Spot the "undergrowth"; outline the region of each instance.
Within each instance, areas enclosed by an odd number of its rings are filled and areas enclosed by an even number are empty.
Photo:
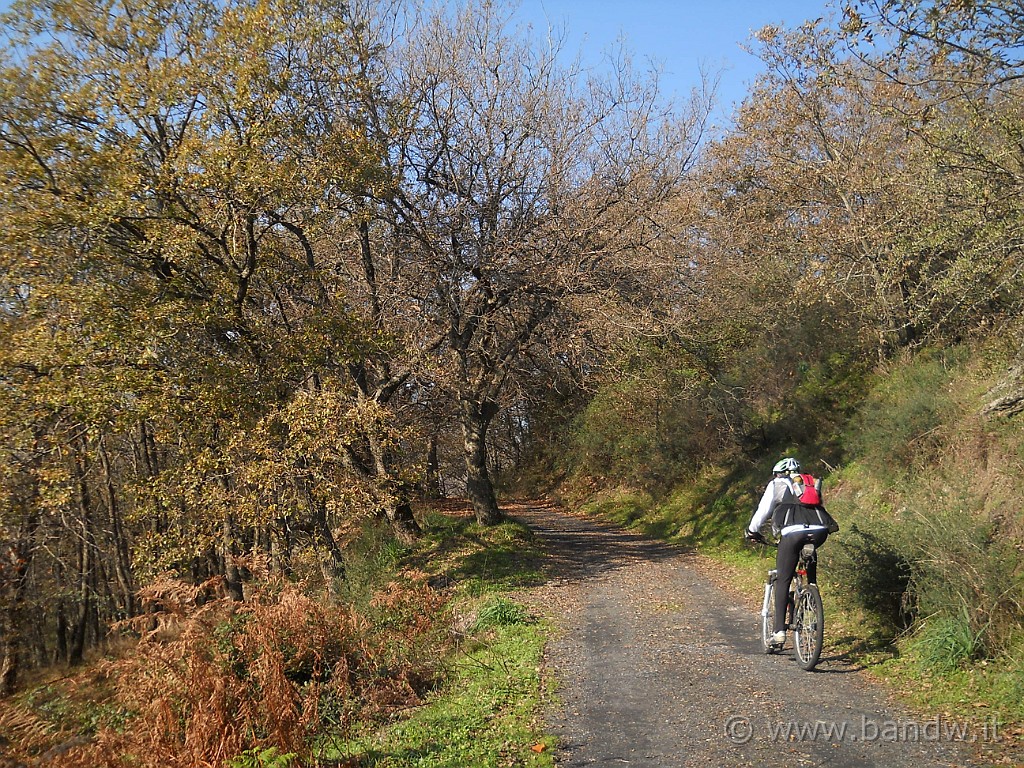
[[[428,580],[447,589],[455,616],[453,628],[455,644],[449,659],[450,673],[441,686],[430,693],[424,706],[410,709],[393,723],[366,729],[324,753],[356,765],[380,768],[430,768],[532,766],[547,768],[553,765],[552,739],[544,734],[538,720],[541,704],[550,693],[542,672],[543,649],[549,628],[534,618],[513,596],[514,591],[543,581],[543,559],[529,528],[511,518],[496,526],[478,526],[466,505],[448,503],[424,514],[425,539],[408,560],[428,574]]]
[[[340,753],[355,758],[359,764],[379,768],[451,768],[466,766],[477,768],[505,768],[509,766],[533,766],[545,768],[553,765],[551,737],[540,735],[536,716],[548,689],[540,671],[546,628],[541,625],[518,622],[474,629],[460,653],[455,657],[453,674],[442,691],[393,726],[351,743]]]
[[[245,603],[214,596],[218,584],[193,586],[167,579],[147,587],[141,595],[151,609],[143,617],[121,626],[121,631],[139,633],[137,645],[121,658],[100,663],[91,673],[114,686],[110,702],[123,714],[119,721],[102,724],[86,743],[76,744],[65,751],[60,764],[66,768],[105,766],[169,768],[203,765],[285,765],[293,757],[301,765],[316,765],[323,732],[345,733],[357,723],[387,717],[390,713],[421,702],[442,671],[438,664],[449,641],[445,598],[425,584],[421,575],[409,572],[380,592],[371,607],[374,619],[303,592],[303,585],[267,580],[251,584]],[[60,739],[68,735],[20,729],[20,746],[25,753],[41,752],[55,734]]]

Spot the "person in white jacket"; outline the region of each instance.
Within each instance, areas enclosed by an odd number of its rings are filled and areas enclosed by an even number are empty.
[[[811,522],[791,522],[785,525],[785,519],[779,529],[775,531],[780,537],[776,558],[775,609],[773,628],[773,644],[780,646],[784,644],[786,636],[786,611],[789,588],[796,569],[800,549],[808,542],[820,547],[829,535],[828,526]],[[745,532],[745,539],[764,542],[760,529],[770,519],[775,523],[775,512],[782,504],[794,509],[798,507],[800,493],[793,477],[799,479],[800,465],[796,458],[786,457],[773,466],[773,478],[767,486]],[[811,583],[816,581],[815,565],[811,564],[807,578]]]

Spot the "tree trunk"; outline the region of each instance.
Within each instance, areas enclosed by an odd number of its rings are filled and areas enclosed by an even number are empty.
[[[392,470],[393,459],[387,446],[383,444],[377,435],[372,432],[367,436],[367,443],[373,463],[373,473],[368,472],[367,477],[373,477],[374,484],[378,486],[379,510],[388,521],[399,541],[409,544],[422,535],[422,530],[414,518],[409,500],[411,491],[407,484],[400,480]]]
[[[307,488],[307,501],[313,515],[316,535],[322,545],[330,555],[331,561],[331,569],[329,573],[325,571],[325,577],[345,578],[345,571],[344,556],[333,534],[324,505],[310,495]]]
[[[407,545],[417,540],[422,534],[422,529],[414,518],[411,505],[408,501],[403,500],[387,507],[385,515],[395,535],[400,542]]]
[[[78,522],[81,528],[78,563],[78,614],[72,627],[68,657],[69,664],[76,665],[83,662],[92,597],[91,574],[94,567],[93,502],[87,478],[88,467],[87,460],[87,445],[83,442],[77,446],[72,458],[78,493],[78,504],[80,517]]]
[[[236,561],[239,552],[234,527],[232,516],[229,514],[224,517],[222,532],[223,538],[222,544],[223,548],[223,574],[225,581],[225,587],[232,600],[240,602],[244,600],[244,594],[241,574]]]
[[[431,435],[428,440],[425,478],[424,481],[424,496],[428,499],[442,499],[444,494],[441,483],[438,450],[438,440],[437,435]]]
[[[982,408],[980,413],[984,417],[1001,416],[1010,418],[1024,412],[1024,363],[1019,362],[1012,367],[1001,381],[987,393],[986,398],[989,402]]]
[[[489,400],[478,401],[464,397],[461,401],[462,423],[467,474],[466,480],[467,494],[471,502],[478,522],[484,525],[494,525],[503,521],[504,517],[498,507],[494,488],[488,472],[486,434],[491,421],[498,411],[497,403]]]
[[[68,663],[73,666],[83,662],[89,616],[91,604],[91,597],[89,593],[88,582],[85,578],[85,574],[79,574],[82,580],[80,589],[79,600],[80,605],[78,616],[72,629],[68,654]],[[83,543],[82,548],[86,548]]]
[[[293,544],[290,522],[290,517],[282,517],[277,520],[270,532],[270,546],[271,560],[277,571],[289,577],[292,573],[291,561]]]
[[[4,698],[13,694],[16,690],[19,667],[19,638],[9,619],[5,624],[3,635],[2,648],[0,652],[0,698]]]
[[[68,650],[68,663],[73,666],[83,662],[91,603],[89,572],[92,566],[92,551],[89,543],[84,536],[79,548],[78,573],[79,582],[78,599],[78,614],[70,631],[70,640]]]
[[[314,496],[309,480],[303,473],[294,478],[295,485],[305,499],[312,523],[314,538],[318,546],[323,548],[330,556],[330,562],[321,559],[321,567],[325,580],[329,583],[336,578],[345,579],[345,573],[344,556],[333,534],[325,505],[322,501]],[[305,463],[301,461],[301,468],[305,469]]]
[[[22,629],[27,618],[23,613],[28,572],[32,559],[35,532],[38,525],[38,517],[34,514],[29,514],[22,527],[17,539],[6,548],[9,561],[0,563],[0,573],[5,577],[2,589],[5,607],[0,623],[0,699],[13,694],[17,685],[22,652]]]
[[[69,642],[68,633],[69,629],[65,604],[63,600],[59,600],[57,605],[56,614],[56,640],[55,661],[58,663],[67,663],[69,656]]]
[[[114,562],[117,579],[121,593],[120,597],[121,607],[128,616],[134,616],[136,612],[135,603],[135,588],[131,563],[130,548],[122,522],[111,466],[104,440],[102,436],[97,447],[103,476],[103,496],[107,507],[115,553]]]

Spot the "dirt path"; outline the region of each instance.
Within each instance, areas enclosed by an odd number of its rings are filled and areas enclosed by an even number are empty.
[[[782,656],[765,656],[760,649],[757,612],[710,584],[706,561],[675,548],[592,520],[576,518],[553,506],[525,505],[512,512],[535,530],[556,565],[553,580],[526,596],[536,610],[554,619],[562,630],[550,649],[548,663],[559,682],[559,703],[548,720],[562,744],[557,758],[559,766],[757,766],[764,765],[852,767],[974,766],[979,743],[991,741],[980,727],[969,728],[966,720],[917,718],[895,705],[880,688],[844,660],[829,656],[827,644],[817,673],[800,671],[789,652]]]

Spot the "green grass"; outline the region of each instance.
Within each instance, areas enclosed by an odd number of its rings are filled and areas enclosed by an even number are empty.
[[[357,757],[360,765],[381,768],[502,768],[509,766],[553,766],[553,738],[542,733],[538,724],[539,711],[548,692],[541,670],[542,653],[548,629],[544,624],[517,623],[492,627],[462,650],[454,660],[452,676],[428,703],[412,712],[407,718],[369,737],[351,742],[345,752],[348,757]]]
[[[743,550],[742,530],[757,502],[757,496],[763,488],[762,472],[751,466],[729,471],[717,468],[708,468],[695,478],[660,497],[628,489],[613,489],[601,493],[580,504],[583,511],[614,522],[647,535],[700,551],[716,552],[725,551],[736,553]]]
[[[275,747],[265,749],[256,748],[247,751],[227,763],[228,768],[293,768],[293,764],[297,756],[295,753],[280,753]]]
[[[530,623],[530,617],[526,608],[518,603],[501,596],[497,596],[485,603],[479,610],[471,631],[478,632],[493,627],[502,627]]]
[[[512,591],[544,583],[543,558],[530,528],[512,518],[494,526],[480,526],[471,516],[428,513],[424,515],[425,538],[405,561],[422,570],[436,579],[454,587],[461,596],[475,596]]]
[[[996,717],[1010,729],[1015,728],[1021,736],[1020,725],[1024,720],[1024,657],[1008,658],[940,672],[923,666],[921,658],[911,654],[890,659],[876,668],[877,674],[899,690],[902,696],[916,707],[933,711],[969,713],[980,719]]]

